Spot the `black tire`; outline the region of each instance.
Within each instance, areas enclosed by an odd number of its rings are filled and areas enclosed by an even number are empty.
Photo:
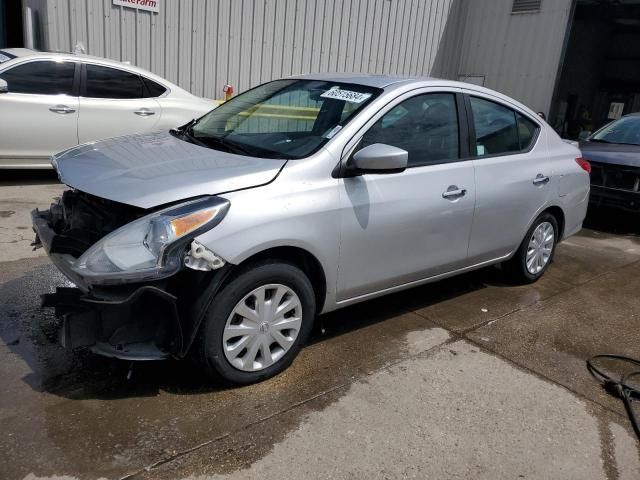
[[[312,285],[305,273],[293,264],[280,261],[265,261],[245,266],[218,292],[208,309],[201,328],[198,340],[193,347],[196,360],[209,376],[234,384],[245,385],[259,382],[274,376],[288,368],[311,333],[316,313],[315,297]],[[269,284],[281,284],[293,290],[300,300],[302,308],[302,320],[299,333],[290,349],[278,360],[270,366],[255,372],[244,371],[235,367],[227,360],[223,348],[223,333],[228,319],[236,305],[248,294],[258,287]]]
[[[556,217],[547,212],[542,212],[531,225],[518,249],[512,258],[503,264],[505,270],[508,275],[515,283],[522,284],[529,284],[535,282],[542,276],[553,261],[558,240],[559,229]],[[526,255],[530,240],[534,232],[539,225],[544,222],[548,222],[553,226],[554,234],[554,238],[552,250],[548,261],[540,271],[536,273],[531,273],[528,269],[526,263]]]

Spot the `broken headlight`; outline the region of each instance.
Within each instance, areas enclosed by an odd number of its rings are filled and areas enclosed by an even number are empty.
[[[214,227],[223,219],[229,207],[229,201],[219,197],[208,197],[203,199],[168,208],[131,222],[104,237],[91,247],[80,257],[75,265],[76,272],[95,281],[108,280],[139,280],[165,277],[172,274],[180,268],[184,246],[195,236]]]

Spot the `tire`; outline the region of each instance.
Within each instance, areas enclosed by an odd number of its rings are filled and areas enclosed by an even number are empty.
[[[545,272],[553,260],[558,239],[559,228],[556,218],[548,212],[544,212],[538,216],[529,229],[514,256],[508,261],[504,265],[506,271],[513,281],[520,284],[529,284],[538,280]],[[553,238],[549,245],[548,239],[547,244],[551,250],[545,260],[543,259],[528,266],[527,261],[527,254],[530,253],[530,245],[535,232],[540,232],[539,228],[543,228],[550,225],[553,230]],[[538,250],[538,259],[542,252]],[[543,262],[543,266],[539,264]]]
[[[201,328],[198,343],[194,345],[196,357],[207,374],[230,383],[244,385],[255,383],[272,377],[286,369],[297,355],[301,347],[307,340],[312,329],[316,313],[315,296],[311,282],[302,270],[291,264],[279,261],[265,261],[245,266],[218,292],[208,309]],[[268,313],[273,305],[280,306],[282,311],[273,316]],[[267,312],[261,317],[260,310]],[[234,337],[235,332],[242,334]]]

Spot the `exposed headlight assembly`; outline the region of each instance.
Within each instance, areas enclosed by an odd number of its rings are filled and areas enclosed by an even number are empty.
[[[162,278],[173,274],[179,269],[182,263],[185,246],[194,237],[214,227],[223,219],[229,208],[229,201],[220,197],[207,197],[159,211],[129,223],[105,236],[85,252],[74,265],[76,273],[84,277],[91,283],[118,283]]]

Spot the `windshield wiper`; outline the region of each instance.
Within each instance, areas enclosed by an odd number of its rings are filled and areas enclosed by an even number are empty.
[[[592,138],[588,141],[600,143],[605,143],[609,144],[614,143],[607,140],[602,139],[598,139]]]
[[[243,146],[225,139],[225,137],[211,136],[193,136],[193,138],[205,144],[211,148],[221,148],[231,153],[244,155],[249,156],[253,156],[253,153]]]
[[[194,119],[186,124],[176,129],[171,129],[170,134],[180,137],[186,138],[188,142],[207,148],[211,147],[197,137],[193,135],[193,126],[197,123],[197,119]]]

